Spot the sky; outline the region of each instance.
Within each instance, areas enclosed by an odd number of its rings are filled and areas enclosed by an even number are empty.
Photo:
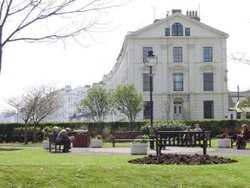
[[[4,51],[2,70],[0,77],[0,112],[9,108],[5,99],[21,95],[25,89],[43,84],[48,84],[60,88],[70,85],[74,88],[80,86],[91,85],[95,82],[101,81],[103,75],[108,73],[115,64],[125,36],[130,31],[134,31],[153,23],[154,19],[160,19],[165,17],[168,10],[171,14],[171,9],[182,9],[182,13],[185,14],[187,10],[195,10],[199,11],[201,22],[229,34],[227,41],[228,69],[228,87],[230,91],[236,91],[238,84],[241,92],[250,89],[250,65],[233,61],[230,57],[233,54],[240,57],[243,53],[246,58],[250,59],[249,44],[250,46],[250,21],[249,0],[232,1],[224,0],[179,0],[131,0],[126,5],[110,10],[103,15],[102,22],[105,23],[103,32],[87,33],[84,39],[84,43],[80,45],[73,41],[51,43],[27,43],[23,42],[13,43],[7,46]],[[120,0],[115,1],[117,4]]]

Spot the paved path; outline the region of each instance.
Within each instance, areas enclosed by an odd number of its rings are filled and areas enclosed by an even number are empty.
[[[66,154],[73,155],[88,155],[92,154],[101,155],[130,155],[130,148],[128,147],[116,147],[114,148],[110,147],[107,147],[103,148],[72,148],[70,153]],[[240,150],[235,149],[237,148],[208,148],[207,151],[208,155],[219,155],[238,156],[250,156],[250,149]],[[162,150],[162,153],[173,153],[192,154],[196,154],[194,153],[202,154],[203,151],[202,148],[196,147],[190,148],[192,147],[167,147],[166,150]],[[157,152],[154,150],[148,149],[148,154],[154,154]]]
[[[116,148],[110,147],[105,147],[103,148],[72,148],[70,153],[61,153],[59,154],[76,155],[90,155],[94,154],[97,155],[131,155],[130,152],[130,147],[114,147]],[[213,147],[211,148],[207,148],[207,153],[212,156],[214,155],[235,156],[250,156],[250,149],[238,150],[235,148],[219,148]],[[202,154],[203,152],[202,148],[198,147],[166,147],[166,150],[162,150],[162,153],[173,153],[192,154],[196,154],[194,153]],[[10,148],[29,149],[41,149],[41,147],[17,147],[1,146],[1,148]],[[155,150],[148,149],[148,154],[156,154]]]

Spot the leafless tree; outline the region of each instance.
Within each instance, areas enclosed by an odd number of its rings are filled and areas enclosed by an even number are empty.
[[[58,90],[57,90],[52,87],[43,85],[38,88],[34,88],[30,90],[29,90],[28,94],[30,99],[31,99],[33,108],[32,119],[32,121],[36,124],[37,124],[43,120],[49,115],[53,113],[58,110],[61,105],[61,102]]]
[[[30,89],[27,94],[30,99],[31,103],[32,111],[33,111],[32,116],[32,120],[34,124],[33,140],[36,141],[36,126],[48,116],[52,114],[58,110],[61,105],[61,102],[60,97],[58,91],[52,87],[44,85],[41,86],[37,88],[34,88]]]
[[[8,99],[8,104],[15,108],[18,114],[24,122],[24,141],[26,145],[27,143],[27,139],[28,127],[27,129],[28,123],[30,123],[32,120],[32,114],[33,112],[31,106],[31,101],[24,95],[20,97],[16,97]]]
[[[242,63],[250,65],[250,58],[246,58],[244,53],[239,53],[235,54],[231,54],[230,60],[231,58],[234,62],[238,63]]]
[[[0,5],[0,73],[3,57],[3,50],[6,44],[19,41],[34,42],[48,41],[49,42],[71,38],[77,41],[79,38],[83,38],[81,35],[87,32],[95,30],[96,32],[96,27],[100,22],[102,13],[109,9],[120,5],[112,3],[112,1],[104,0],[1,0]]]
[[[19,98],[13,98],[8,100],[8,104],[9,104],[15,108],[23,120],[25,124],[25,136],[26,134],[25,140],[27,143],[27,124],[31,122],[35,123],[34,124],[34,129],[33,140],[36,141],[36,126],[49,115],[55,112],[60,107],[61,103],[61,101],[59,95],[58,90],[57,90],[50,86],[42,85],[42,86],[35,88],[28,89],[24,95],[23,95]]]

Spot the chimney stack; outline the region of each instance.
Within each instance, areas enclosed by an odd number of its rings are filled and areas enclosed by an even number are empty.
[[[172,14],[174,14],[178,12],[178,13],[182,13],[182,10],[180,9],[172,9]]]
[[[186,11],[186,16],[187,16],[198,21],[200,21],[200,17],[198,16],[198,12],[196,11]]]

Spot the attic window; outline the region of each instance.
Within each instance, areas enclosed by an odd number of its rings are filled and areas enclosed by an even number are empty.
[[[185,36],[190,36],[190,28],[185,28]]]
[[[146,59],[147,54],[148,56],[148,52],[153,50],[153,48],[151,47],[143,47],[143,62],[144,62],[148,61]]]
[[[165,28],[165,36],[170,36],[170,28]]]
[[[172,25],[172,36],[183,36],[183,28],[182,24],[178,23],[176,23]]]

